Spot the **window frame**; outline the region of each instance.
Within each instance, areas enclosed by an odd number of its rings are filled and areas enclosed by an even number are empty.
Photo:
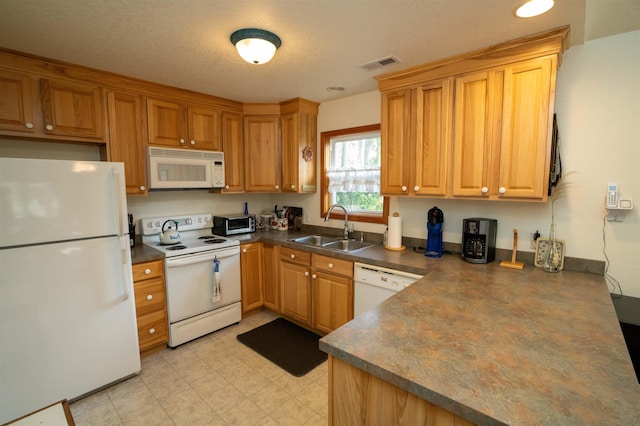
[[[330,206],[330,195],[328,191],[329,183],[329,179],[327,173],[327,169],[330,163],[330,149],[331,139],[336,137],[352,135],[363,133],[380,132],[381,127],[379,123],[375,124],[323,132],[322,131],[320,137],[321,169],[320,185],[321,189],[320,196],[320,214],[323,219]],[[383,209],[381,214],[359,213],[349,213],[349,221],[360,222],[386,224],[389,211],[389,196],[383,196]],[[344,213],[340,210],[334,210],[331,213],[330,218],[344,220]]]

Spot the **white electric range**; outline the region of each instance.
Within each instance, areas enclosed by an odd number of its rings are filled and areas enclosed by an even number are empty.
[[[141,219],[142,235],[142,243],[165,253],[165,274],[169,328],[169,346],[174,347],[240,321],[241,315],[240,260],[239,241],[227,237],[217,236],[212,233],[212,215],[206,213]],[[179,243],[166,245],[161,243],[159,234],[167,221],[175,221],[180,235]]]

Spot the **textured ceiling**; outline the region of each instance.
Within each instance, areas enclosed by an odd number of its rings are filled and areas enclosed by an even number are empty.
[[[516,18],[513,12],[522,0],[0,0],[0,47],[12,49],[245,102],[276,102],[299,96],[319,102],[374,90],[378,87],[373,76],[566,25],[571,25],[571,45],[580,44],[587,40],[640,28],[640,0],[557,0],[554,8],[545,15],[527,20]],[[282,40],[282,45],[271,62],[264,65],[251,65],[241,60],[229,40],[231,32],[244,27],[259,27],[275,32]],[[399,58],[401,62],[378,70],[366,71],[359,66],[390,55]],[[337,94],[326,91],[329,86],[343,86],[345,91]]]

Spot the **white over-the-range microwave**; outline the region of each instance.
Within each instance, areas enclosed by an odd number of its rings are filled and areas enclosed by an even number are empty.
[[[149,189],[189,189],[212,188],[223,188],[225,184],[224,154],[220,152],[185,149],[179,149],[152,147],[148,147],[148,163]]]

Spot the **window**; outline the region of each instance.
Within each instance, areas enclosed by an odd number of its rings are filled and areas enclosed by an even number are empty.
[[[354,221],[378,223],[386,223],[389,202],[387,197],[380,196],[380,124],[372,125],[332,131],[321,133],[321,165],[323,173],[321,183],[321,214],[325,215],[330,205],[336,203],[344,205],[349,210],[349,219]],[[339,209],[332,212],[331,218],[344,218],[343,212]]]

